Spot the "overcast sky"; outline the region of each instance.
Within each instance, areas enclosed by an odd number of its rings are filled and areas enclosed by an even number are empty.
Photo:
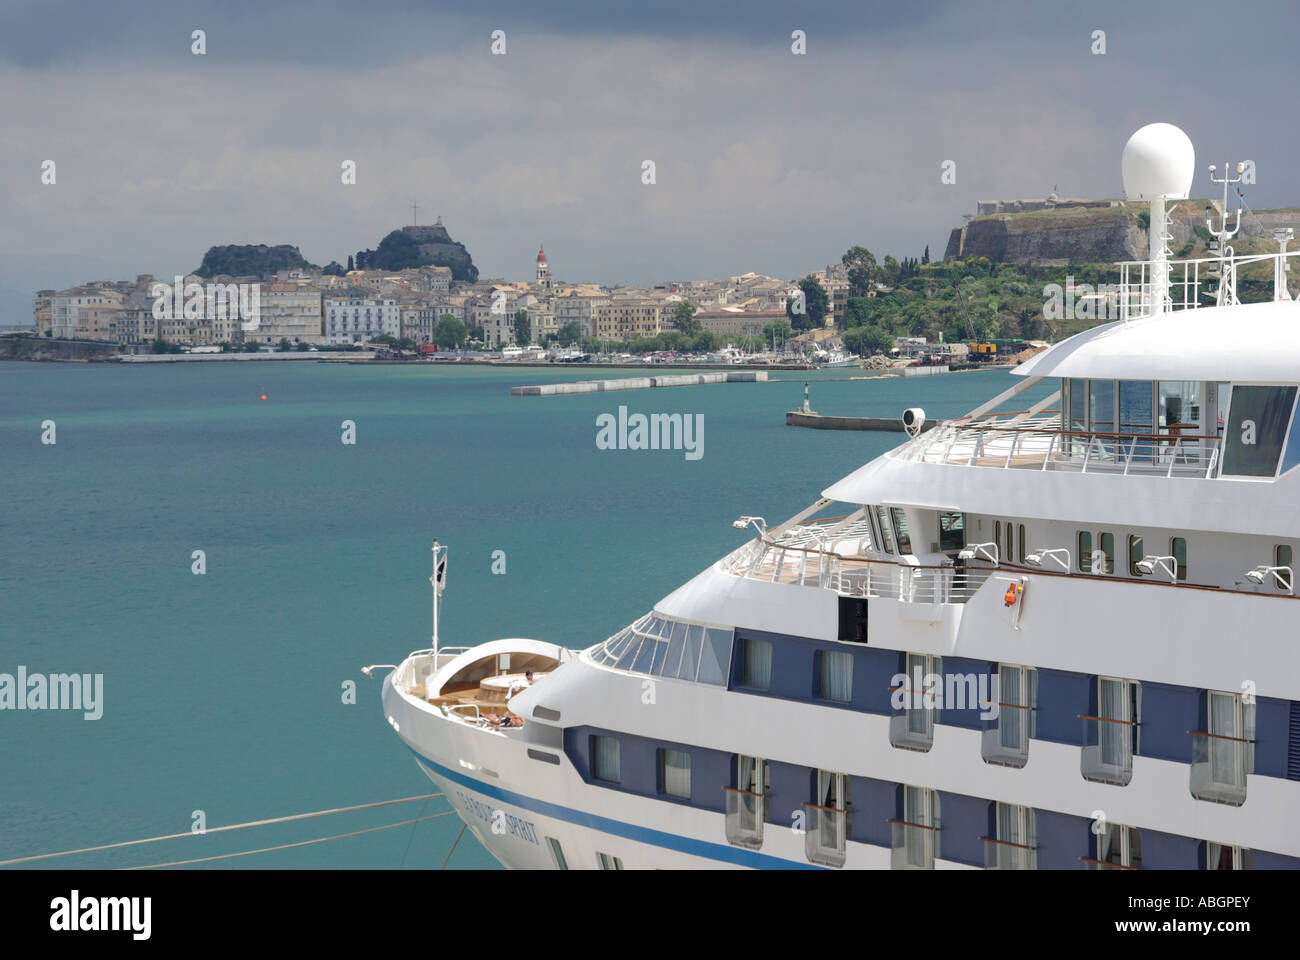
[[[617,283],[716,278],[751,270],[790,278],[831,262],[855,242],[883,254],[941,256],[950,229],[983,198],[1120,196],[1119,158],[1126,137],[1145,122],[1169,121],[1189,132],[1198,153],[1194,195],[1206,195],[1208,163],[1252,158],[1259,176],[1246,201],[1256,208],[1300,204],[1300,193],[1287,177],[1300,144],[1295,102],[1300,3],[1251,1],[1228,23],[1221,3],[1077,3],[892,2],[598,3],[561,0],[471,4],[145,0],[127,3],[0,0],[0,287],[26,294],[40,286],[148,272],[162,276],[192,270],[210,244],[291,243],[319,265],[374,245],[390,229],[440,214],[454,238],[466,243],[483,276],[528,278],[541,240],[559,279]],[[344,160],[357,162],[357,185],[339,182]],[[807,32],[807,55],[791,54],[793,30]],[[190,53],[194,29],[206,30],[206,55]],[[44,160],[57,163],[57,184],[40,184]],[[506,32],[506,55],[491,55],[491,33]],[[956,162],[957,184],[940,183],[945,160]],[[657,184],[641,183],[644,160],[655,161]],[[1106,54],[1090,52],[1096,29],[1106,30]]]

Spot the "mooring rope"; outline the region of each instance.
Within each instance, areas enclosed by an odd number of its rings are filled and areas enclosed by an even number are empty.
[[[256,849],[206,857],[125,868],[127,870],[142,870],[189,865],[298,847],[340,839],[413,824],[454,814],[456,810],[448,810],[441,813],[336,835]]]
[[[429,794],[323,810],[218,827],[208,828],[201,833],[190,831],[162,836],[29,856],[0,861],[0,867],[78,854],[94,852],[168,840],[288,822],[323,816],[425,800],[445,796],[441,793]]]

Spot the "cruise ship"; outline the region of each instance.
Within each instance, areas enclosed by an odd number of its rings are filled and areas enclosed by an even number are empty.
[[[963,416],[926,429],[923,410],[905,411],[906,441],[821,491],[807,509],[780,523],[745,514],[734,525],[754,535],[625,628],[582,650],[530,638],[415,651],[382,678],[382,707],[389,724],[485,848],[506,867],[543,869],[754,868],[801,869],[1271,869],[1300,867],[1300,648],[1296,635],[1294,550],[1300,546],[1300,307],[1287,291],[1288,252],[1235,255],[1226,193],[1234,170],[1209,168],[1212,183],[1224,183],[1225,208],[1205,212],[1217,244],[1210,259],[1173,260],[1168,205],[1187,199],[1196,169],[1192,144],[1177,127],[1153,123],[1128,140],[1121,169],[1129,204],[1150,204],[1150,259],[1119,265],[1115,320],[1064,340],[1016,368],[1014,386]],[[1271,270],[1273,296],[1242,303],[1241,289],[1264,290]]]

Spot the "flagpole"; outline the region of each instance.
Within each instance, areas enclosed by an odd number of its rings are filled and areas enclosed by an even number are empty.
[[[438,592],[437,573],[439,545],[435,538],[432,546],[433,560],[433,566],[431,579],[432,595],[432,645],[434,657],[433,659],[435,671],[438,665]]]

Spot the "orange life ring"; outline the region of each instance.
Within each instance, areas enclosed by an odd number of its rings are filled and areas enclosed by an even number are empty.
[[[1009,607],[1014,606],[1019,598],[1020,589],[1020,585],[1016,583],[1011,583],[1008,588],[1004,596],[1004,606]]]

